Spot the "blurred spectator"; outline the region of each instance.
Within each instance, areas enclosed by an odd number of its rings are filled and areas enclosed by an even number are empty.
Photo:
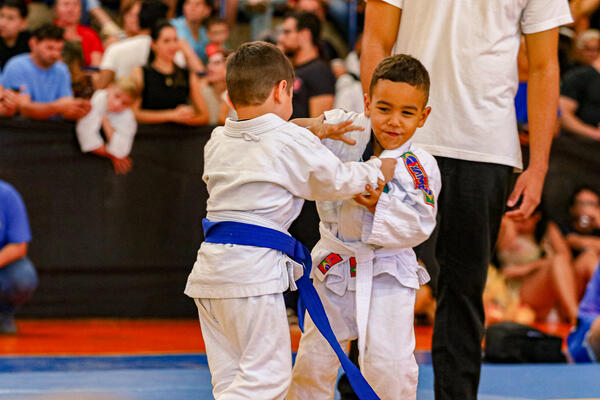
[[[55,25],[62,27],[65,30],[64,39],[68,41],[80,42],[84,55],[84,66],[98,67],[102,58],[103,49],[101,40],[98,35],[94,30],[79,23],[81,15],[81,0],[56,0],[54,8],[55,10]]]
[[[116,33],[108,36],[104,40],[104,47],[107,48],[111,45],[121,40],[132,37],[138,34],[140,30],[139,21],[139,16],[142,0],[125,0],[120,3],[120,20],[121,26]]]
[[[183,6],[183,14],[181,17],[171,20],[171,23],[177,32],[177,36],[187,42],[204,63],[208,60],[205,52],[205,48],[209,41],[206,33],[206,29],[203,25],[205,19],[209,17],[211,13],[211,7],[207,5],[206,0],[185,0]]]
[[[583,299],[580,304],[578,316],[577,324],[567,338],[568,349],[571,357],[574,362],[579,363],[596,362],[600,361],[600,268],[598,268],[588,285]]]
[[[226,96],[226,83],[225,79],[226,71],[226,59],[229,52],[226,50],[217,51],[210,56],[207,65],[207,74],[202,86],[202,95],[206,101],[210,117],[209,118],[209,124],[224,124],[226,117],[233,117],[234,110],[229,106]]]
[[[286,0],[229,0],[227,3],[227,16],[226,18],[230,25],[235,25],[238,10],[250,20],[251,40],[258,40],[264,35],[271,31],[273,15],[276,9],[285,5]]]
[[[593,187],[583,186],[576,189],[571,196],[569,213],[571,218],[570,223],[561,226],[562,233],[571,249],[574,260],[574,267],[577,278],[577,286],[579,299],[594,272],[599,262],[600,246],[600,195]]]
[[[336,59],[331,62],[333,72],[336,78],[334,108],[361,113],[364,111],[364,100],[362,87],[359,74],[359,60],[361,48],[361,37],[356,42],[354,51],[347,56],[346,60]]]
[[[159,20],[165,18],[167,10],[167,6],[159,0],[148,0],[142,2],[140,11],[138,16],[140,29],[136,35],[111,45],[106,50],[102,58],[100,66],[100,71],[95,82],[96,88],[101,89],[105,88],[114,80],[130,75],[133,68],[144,65],[148,62],[148,58],[150,50],[151,40],[149,35],[151,27]]]
[[[206,102],[202,96],[199,76],[194,72],[181,68],[175,64],[174,59],[180,45],[175,28],[169,22],[164,21],[156,24],[151,30],[152,43],[151,47],[154,57],[152,62],[142,67],[136,67],[132,73],[132,77],[142,90],[141,98],[136,103],[134,110],[135,115],[138,122],[147,124],[171,122],[189,125],[203,125],[208,123],[209,115]]]
[[[90,109],[89,100],[73,98],[70,75],[67,66],[60,60],[64,43],[62,28],[50,25],[44,25],[33,32],[30,41],[31,52],[13,57],[6,65],[2,79],[2,84],[5,88],[20,91],[23,95],[20,104],[20,111],[22,115],[37,119],[46,119],[56,115],[61,115],[68,119],[79,119],[88,113]]]
[[[68,67],[71,77],[71,86],[74,97],[87,99],[91,98],[94,92],[94,88],[92,76],[92,72],[84,69],[84,56],[83,51],[79,42],[66,42],[63,48],[63,52],[62,57],[63,61]]]
[[[573,323],[576,317],[577,309],[576,278],[571,263],[571,257],[569,248],[556,224],[542,220],[542,213],[539,209],[528,218],[516,221],[504,216],[502,220],[497,246],[497,256],[501,273],[507,280],[509,289],[522,305],[530,307],[535,313],[536,320],[542,322],[546,319],[553,307],[558,306],[559,312],[566,321]]]
[[[592,65],[594,61],[600,54],[600,31],[596,29],[590,29],[578,34],[576,42],[576,49],[577,53],[575,57],[579,65]]]
[[[18,331],[14,321],[14,316],[18,306],[26,302],[30,298],[37,286],[38,278],[34,267],[27,255],[28,244],[31,240],[31,234],[25,206],[21,197],[13,186],[4,181],[0,180],[0,334],[14,334]]]
[[[321,23],[321,31],[319,45],[320,57],[329,61],[343,57],[348,53],[346,42],[339,35],[328,20],[326,18],[327,14],[326,13],[325,6],[322,0],[298,0],[295,4],[295,11],[312,13],[318,17]]]
[[[334,103],[335,85],[335,78],[329,65],[319,58],[319,51],[318,46],[320,34],[320,21],[313,13],[299,12],[286,17],[283,24],[283,30],[278,40],[278,44],[291,59],[295,69],[296,77],[294,84],[293,107],[293,114],[291,118],[315,117],[332,108]]]
[[[77,123],[76,131],[82,152],[90,152],[99,156],[108,158],[112,163],[116,174],[124,174],[130,171],[132,163],[129,157],[137,127],[135,117],[131,109],[135,101],[140,95],[139,87],[131,78],[125,77],[112,84],[106,89],[97,90],[91,98],[91,111]],[[101,128],[107,140],[103,139],[100,133]]]
[[[208,19],[206,23],[206,34],[209,41],[205,48],[205,53],[208,60],[212,55],[218,51],[222,51],[226,49],[226,42],[229,36],[230,31],[227,22],[223,19],[217,17],[213,17]]]
[[[591,65],[574,68],[567,73],[563,78],[561,89],[560,103],[561,115],[560,122],[563,129],[572,134],[597,140],[600,140],[600,130],[599,126],[600,120],[600,57],[597,56]]]
[[[30,52],[29,45],[30,33],[26,30],[27,20],[27,5],[24,0],[5,0],[0,7],[0,70],[3,69],[7,61],[12,57],[19,54]]]

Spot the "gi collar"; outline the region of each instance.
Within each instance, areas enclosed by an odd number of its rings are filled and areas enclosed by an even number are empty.
[[[287,123],[287,122],[278,116],[272,113],[268,113],[252,119],[240,121],[236,121],[228,118],[225,123],[224,128],[224,134],[231,137],[239,137],[248,140],[258,141],[258,136],[262,134],[273,130]]]

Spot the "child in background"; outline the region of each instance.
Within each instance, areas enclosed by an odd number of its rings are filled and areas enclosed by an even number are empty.
[[[91,98],[91,111],[77,123],[76,131],[82,152],[89,152],[110,159],[117,174],[124,174],[130,171],[133,163],[128,156],[131,150],[137,128],[137,124],[131,108],[136,100],[140,95],[140,89],[131,78],[125,77],[112,84],[107,89],[97,90]],[[102,138],[100,130],[103,129],[106,140]]]
[[[225,43],[228,38],[230,33],[229,26],[225,20],[217,17],[209,18],[206,24],[206,34],[210,42],[205,46],[205,53],[209,59],[215,52],[227,50]]]
[[[324,144],[343,161],[353,161],[368,157],[365,151],[372,140],[374,156],[398,159],[393,178],[387,185],[368,189],[368,195],[359,195],[353,200],[317,203],[320,219],[320,239],[312,251],[313,267],[311,275],[337,339],[344,348],[351,340],[358,339],[360,369],[380,399],[416,399],[418,368],[415,358],[414,312],[416,291],[430,279],[427,273],[418,263],[412,248],[425,241],[436,226],[437,202],[441,187],[441,179],[436,160],[430,154],[410,143],[416,129],[423,126],[431,110],[427,105],[430,84],[428,72],[418,60],[406,55],[396,55],[383,60],[374,71],[363,114],[336,110],[325,112],[325,122],[335,124],[347,121],[363,129],[347,135],[358,143],[354,146],[325,140]],[[324,400],[333,398],[339,363],[334,354],[308,315],[304,333],[301,338],[293,372],[293,379],[287,400]]]
[[[309,289],[302,265],[295,260],[295,248],[305,255],[309,252],[288,234],[288,229],[300,212],[305,198],[319,200],[342,200],[364,191],[366,184],[377,185],[378,178],[390,179],[397,160],[375,158],[365,162],[342,163],[309,131],[287,121],[292,113],[294,70],[288,58],[274,45],[263,42],[250,42],[242,45],[228,58],[226,80],[229,97],[237,112],[239,120],[226,119],[225,126],[215,128],[204,150],[204,179],[208,189],[207,218],[203,223],[206,239],[199,249],[197,259],[186,285],[185,294],[194,299],[197,306],[211,374],[215,399],[260,399],[279,400],[285,398],[291,379],[291,344],[286,310],[282,293],[289,288],[295,290],[297,277],[301,290]],[[291,244],[294,249],[294,256],[276,248],[277,242]]]

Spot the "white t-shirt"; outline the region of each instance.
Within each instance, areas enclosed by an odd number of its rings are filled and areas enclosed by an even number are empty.
[[[417,131],[413,142],[434,155],[458,159],[501,164],[522,168],[522,163],[513,101],[518,87],[517,65],[516,61],[521,33],[528,34],[545,31],[572,21],[567,0],[383,0],[388,3],[402,9],[401,22],[392,54],[406,53],[420,60],[429,71],[431,79],[429,104],[433,109],[425,126]]]
[[[103,116],[107,116],[111,124],[115,131],[110,141],[107,145],[107,151],[118,158],[122,158],[130,154],[137,128],[137,124],[133,113],[131,109],[127,109],[118,113],[107,112],[107,90],[97,90],[91,98],[91,111],[84,117],[77,122],[76,129],[77,136],[82,152],[88,152],[98,148],[104,144],[104,141],[100,134],[100,130]]]
[[[100,70],[109,70],[115,73],[114,80],[129,76],[134,68],[145,65],[148,61],[152,39],[149,35],[137,35],[112,44],[106,50],[103,55],[100,66]],[[185,57],[181,51],[177,51],[175,58],[175,63],[182,68],[186,65]]]

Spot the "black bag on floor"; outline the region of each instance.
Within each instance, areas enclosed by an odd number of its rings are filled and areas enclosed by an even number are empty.
[[[566,358],[562,351],[562,338],[554,335],[547,334],[535,328],[525,325],[507,321],[490,325],[487,329],[485,343],[484,361],[492,363],[559,363],[566,362]]]

